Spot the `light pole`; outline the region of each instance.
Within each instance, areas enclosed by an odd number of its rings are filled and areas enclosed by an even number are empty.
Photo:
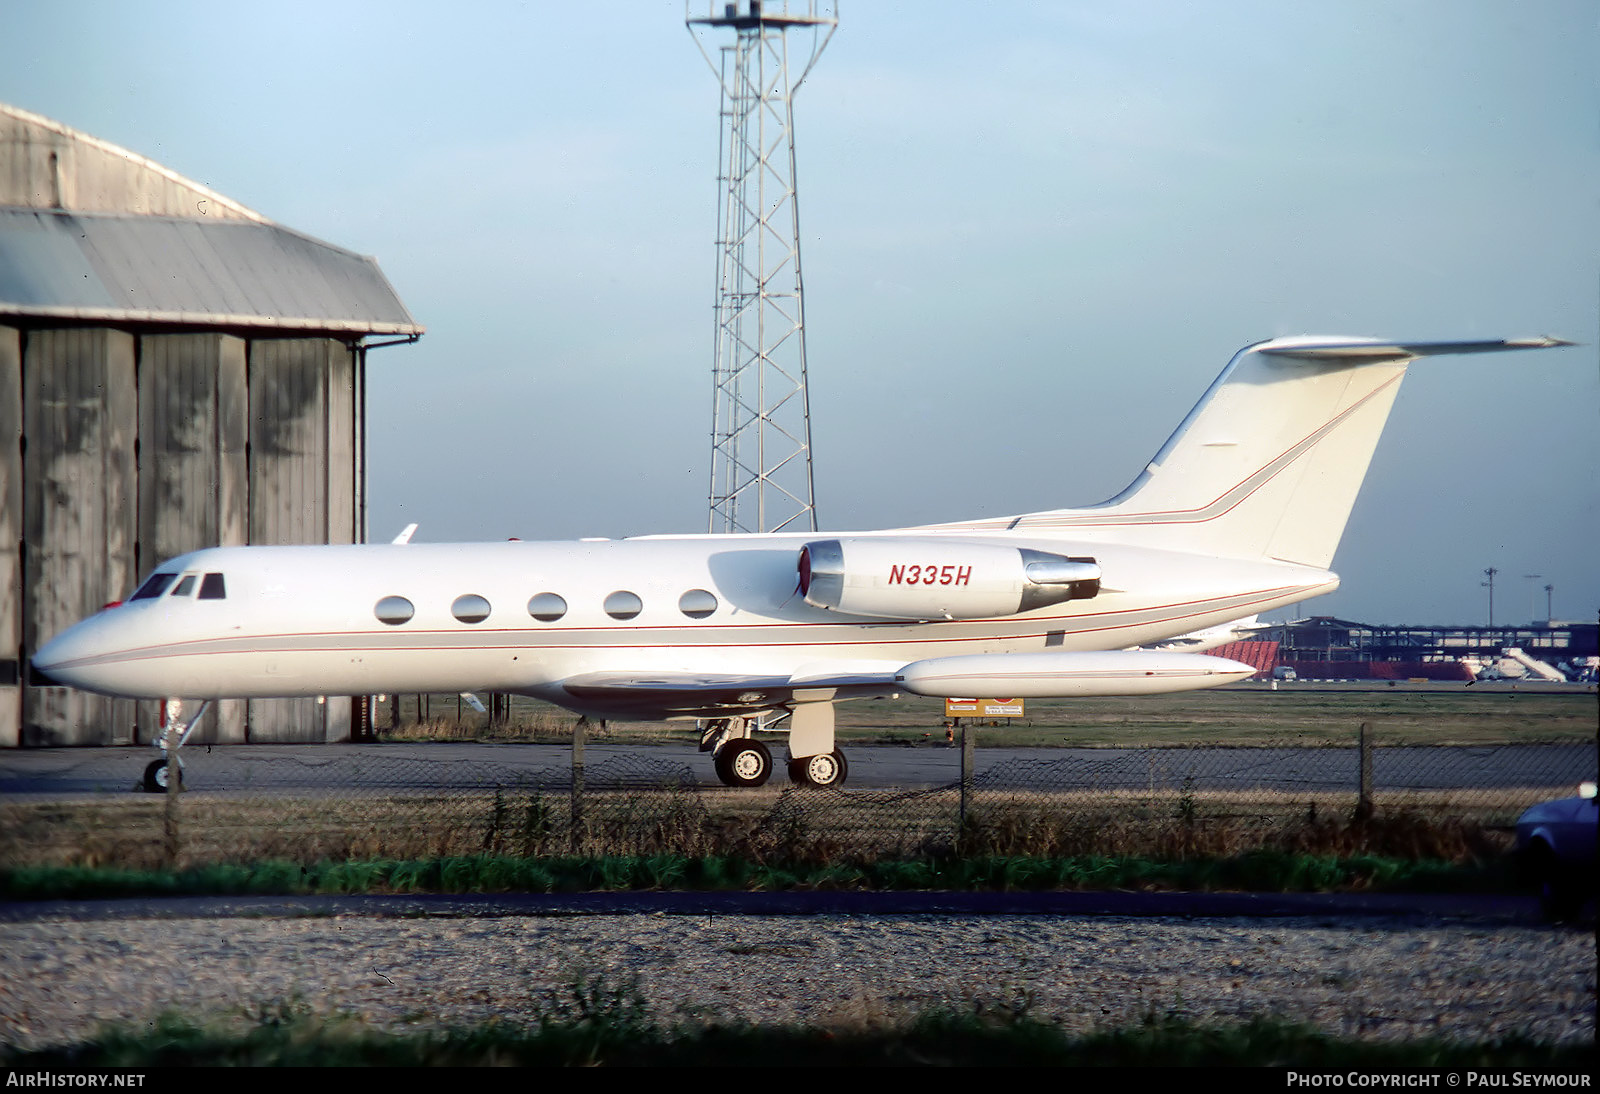
[[[1499,572],[1498,568],[1490,567],[1484,570],[1487,580],[1479,585],[1488,589],[1488,627],[1493,628],[1493,602],[1494,576]]]

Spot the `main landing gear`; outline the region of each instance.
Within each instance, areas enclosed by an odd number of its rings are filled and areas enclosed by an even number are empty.
[[[771,776],[773,763],[770,751],[765,744],[753,738],[741,738],[728,740],[714,755],[714,767],[720,779],[725,785],[737,787],[754,787],[764,785]]]
[[[847,778],[848,766],[843,752],[836,749],[828,753],[792,759],[788,763],[788,774],[791,781],[797,785],[808,785],[820,787],[834,787],[842,785]]]
[[[755,720],[747,717],[731,717],[709,720],[702,734],[700,750],[712,752],[714,768],[720,781],[729,787],[760,787],[769,780],[773,771],[773,757],[767,745],[751,735]],[[790,757],[787,762],[787,775],[796,786],[835,787],[843,785],[849,768],[842,752],[832,746],[831,708],[829,709],[827,741],[819,743],[814,725],[810,734],[804,734],[802,725],[792,724],[790,730]],[[806,755],[795,755],[796,748],[817,747],[824,742],[829,750]]]

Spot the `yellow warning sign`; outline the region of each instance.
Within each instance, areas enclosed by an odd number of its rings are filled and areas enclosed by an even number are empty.
[[[944,714],[948,717],[1006,718],[1023,717],[1025,704],[1022,698],[990,699],[966,698],[946,698]]]

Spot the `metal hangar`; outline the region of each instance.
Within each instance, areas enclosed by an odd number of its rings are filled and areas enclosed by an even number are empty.
[[[0,527],[0,746],[144,744],[158,732],[159,704],[107,699],[55,686],[30,674],[29,652],[65,626],[124,596],[160,561],[208,545],[359,542],[365,535],[364,411],[367,351],[417,339],[422,332],[373,260],[291,230],[152,161],[38,115],[0,104]],[[359,699],[331,698],[217,703],[196,742],[347,740],[365,722]]]

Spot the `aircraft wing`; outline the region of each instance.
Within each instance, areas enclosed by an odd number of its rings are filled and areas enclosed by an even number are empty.
[[[612,716],[648,719],[683,717],[727,717],[838,700],[894,697],[903,691],[930,697],[972,696],[1051,697],[1157,694],[1213,687],[1243,679],[1257,671],[1250,665],[1204,654],[1135,650],[1131,651],[1063,651],[962,655],[925,659],[891,669],[880,664],[860,664],[833,671],[825,664],[788,676],[675,673],[594,673],[571,678],[561,684],[571,701],[557,699],[570,708]]]
[[[878,672],[808,675],[754,675],[674,673],[591,673],[564,680],[562,686],[573,699],[572,707],[607,711],[618,717],[660,718],[681,717],[724,717],[753,714],[806,702],[894,697],[904,688],[896,685],[893,670]]]

